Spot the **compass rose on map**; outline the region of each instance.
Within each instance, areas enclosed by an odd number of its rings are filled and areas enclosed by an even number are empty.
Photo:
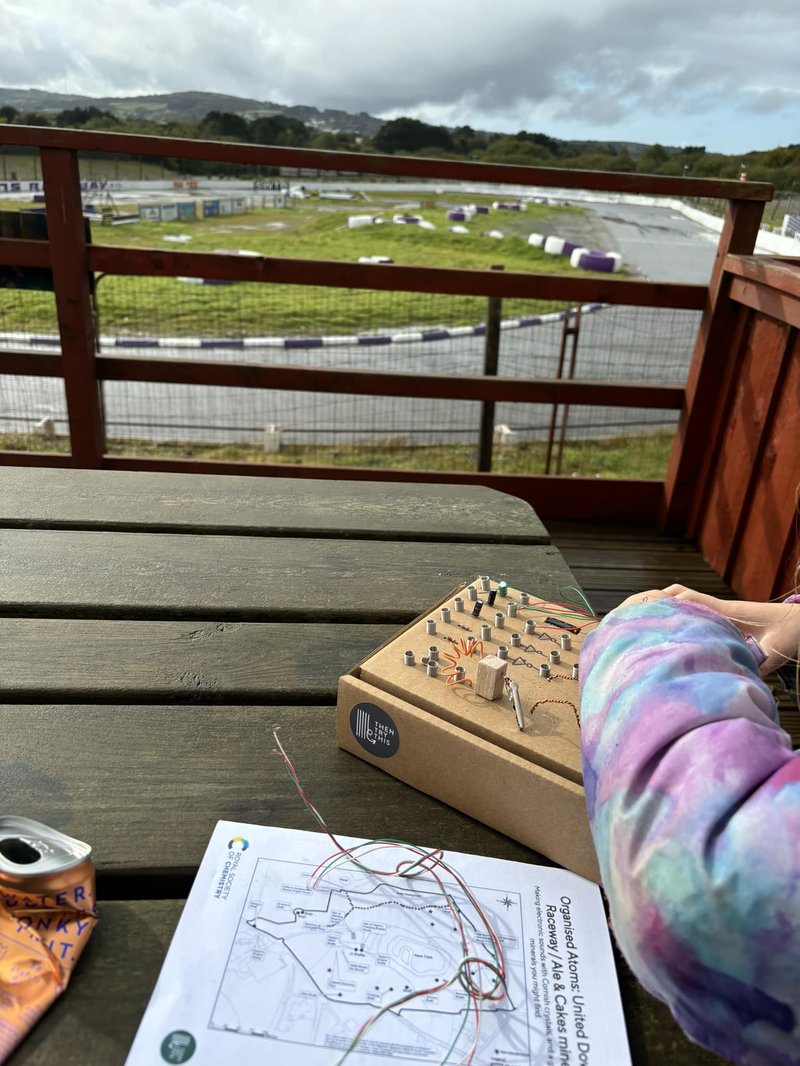
[[[515,901],[507,895],[505,897],[498,901],[500,903],[508,910],[513,906]]]

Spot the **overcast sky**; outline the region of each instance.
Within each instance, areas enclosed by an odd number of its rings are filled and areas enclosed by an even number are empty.
[[[0,85],[95,95],[125,95],[194,89],[229,93],[257,99],[367,112],[384,117],[412,115],[431,122],[513,132],[523,128],[563,138],[609,139],[699,145],[728,154],[800,142],[800,0],[591,0],[345,0],[41,0],[0,0]]]

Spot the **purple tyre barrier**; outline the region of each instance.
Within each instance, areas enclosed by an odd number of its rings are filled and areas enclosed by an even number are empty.
[[[576,247],[570,255],[570,266],[576,269],[580,267],[580,261],[583,256],[593,254],[590,249],[583,247]]]
[[[447,211],[447,220],[453,222],[464,222],[468,219],[465,211],[461,209],[455,209]]]
[[[585,251],[580,256],[574,257],[579,261],[575,262],[571,258],[571,265],[576,266],[580,269],[613,273],[619,271],[621,267],[622,257],[617,253],[600,253],[592,251]]]
[[[476,214],[481,215],[489,215],[490,211],[489,207],[485,205],[474,205],[474,210]]]

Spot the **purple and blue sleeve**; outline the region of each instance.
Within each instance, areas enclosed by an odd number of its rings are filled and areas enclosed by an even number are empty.
[[[581,718],[584,779],[589,816],[616,938],[625,957],[644,986],[667,1004],[690,1038],[745,1066],[797,1066],[800,1062],[800,760],[778,722],[774,698],[758,676],[756,660],[737,629],[720,615],[704,607],[669,598],[617,608],[587,637],[581,655]]]

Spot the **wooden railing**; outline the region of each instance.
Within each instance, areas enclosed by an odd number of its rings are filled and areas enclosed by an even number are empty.
[[[39,149],[46,200],[48,241],[0,239],[0,264],[51,269],[61,338],[61,355],[0,351],[0,374],[53,376],[64,378],[72,454],[1,452],[0,463],[241,473],[275,476],[466,482],[487,484],[528,499],[545,516],[653,518],[659,510],[673,524],[686,514],[695,467],[691,454],[704,432],[703,406],[725,359],[720,339],[733,325],[720,323],[717,309],[727,291],[724,266],[729,255],[751,253],[771,187],[759,183],[564,170],[284,148],[0,125],[0,143]],[[111,247],[86,242],[79,179],[78,152],[121,153],[242,164],[539,187],[728,199],[729,206],[710,286],[554,275],[364,264]],[[94,274],[201,277],[237,281],[544,300],[703,310],[694,366],[686,391],[669,385],[474,376],[466,377],[226,363],[97,355],[90,275]],[[502,474],[489,471],[455,472],[238,463],[111,456],[106,452],[101,383],[108,380],[145,381],[446,399],[673,409],[683,414],[668,481],[595,479]],[[716,341],[714,364],[707,362],[709,339]]]
[[[690,384],[684,422],[684,448],[674,450],[663,520],[671,528],[687,532],[698,543],[707,559],[741,596],[750,599],[780,598],[798,585],[798,526],[800,514],[800,259],[778,259],[728,254],[719,273],[723,297],[718,299],[708,324],[707,335]]]

